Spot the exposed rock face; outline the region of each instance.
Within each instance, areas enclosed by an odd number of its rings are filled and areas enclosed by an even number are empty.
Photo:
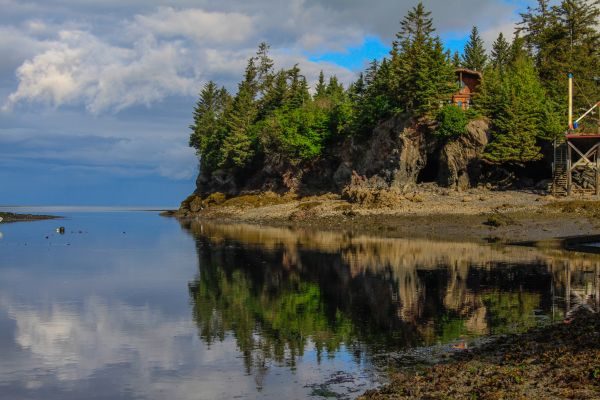
[[[442,186],[463,189],[476,185],[481,173],[481,159],[484,149],[488,142],[488,131],[489,127],[487,121],[479,119],[469,122],[466,133],[458,138],[445,143],[441,149],[439,158],[438,179],[438,183]]]
[[[383,186],[396,189],[404,190],[416,184],[419,173],[426,165],[428,157],[435,152],[438,140],[430,134],[430,126],[423,124],[416,124],[406,118],[398,116],[382,123],[375,129],[367,144],[356,148],[352,148],[348,155],[342,155],[342,162],[334,176],[336,186],[341,187],[345,179],[348,184],[353,171],[358,174],[367,178],[372,186],[379,188]]]
[[[291,165],[279,157],[267,157],[254,168],[250,168],[237,176],[228,170],[217,170],[209,174],[201,172],[197,180],[197,188],[195,194],[203,198],[212,193],[219,192],[230,196],[250,191],[296,192],[301,194],[319,191],[341,191],[348,185],[352,185],[352,176],[360,176],[363,187],[369,187],[377,190],[392,189],[398,194],[412,189],[421,179],[438,182],[441,186],[463,189],[476,185],[481,173],[481,157],[488,142],[488,123],[483,120],[470,121],[466,134],[456,139],[444,140],[434,135],[435,125],[430,122],[418,122],[402,116],[397,116],[378,125],[367,140],[359,141],[354,138],[349,138],[330,147],[326,152],[327,156],[320,159],[295,165]],[[198,208],[199,204],[190,204],[190,208]]]
[[[202,195],[218,192],[234,195],[238,193],[238,187],[234,175],[228,171],[223,169],[219,169],[209,173],[201,170],[196,181],[196,189],[195,194]]]

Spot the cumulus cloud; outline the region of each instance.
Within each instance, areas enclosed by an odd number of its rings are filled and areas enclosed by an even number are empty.
[[[48,49],[25,62],[17,69],[18,87],[9,97],[5,106],[8,110],[21,101],[40,102],[56,106],[83,102],[91,113],[97,113],[111,108],[118,110],[140,103],[148,105],[171,94],[192,94],[196,85],[193,77],[186,77],[185,72],[189,67],[185,53],[185,49],[176,42],[160,43],[150,38],[136,42],[132,48],[117,47],[104,42],[88,32],[78,31],[60,31],[57,40],[50,45]]]
[[[149,32],[166,37],[179,37],[190,38],[197,42],[206,45],[224,44],[229,45],[245,41],[257,30],[252,17],[239,13],[208,12],[201,9],[193,9],[177,10],[173,8],[162,7],[157,11],[148,15],[136,15],[131,27],[132,31]]]
[[[199,9],[178,10],[164,7],[146,15],[137,15],[121,27],[127,40],[111,41],[89,31],[78,29],[60,30],[53,40],[45,42],[39,53],[24,62],[16,71],[18,86],[8,97],[3,107],[8,112],[20,103],[39,103],[53,107],[83,104],[92,115],[108,111],[120,111],[131,106],[141,104],[148,106],[169,96],[193,96],[204,81],[216,78],[231,88],[245,65],[245,61],[253,52],[258,39],[255,34],[258,30],[253,18],[239,13],[209,12]],[[355,76],[345,68],[325,63],[317,67],[296,51],[276,50],[275,55],[286,67],[298,63],[308,67],[308,78],[315,78],[320,68],[339,75],[342,80],[348,82]],[[46,25],[38,19],[24,23],[27,30],[38,33],[46,30]],[[324,42],[326,37],[308,35],[305,39],[312,45]]]

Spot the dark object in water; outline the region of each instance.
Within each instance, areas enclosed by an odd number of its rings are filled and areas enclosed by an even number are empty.
[[[57,227],[56,232],[62,235],[66,234],[65,233],[65,227],[62,227],[62,226],[58,228]]]

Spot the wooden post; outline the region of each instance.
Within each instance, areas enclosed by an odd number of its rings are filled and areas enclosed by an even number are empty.
[[[569,312],[571,308],[571,267],[567,262],[567,269],[566,274],[567,272],[566,281],[566,291],[565,298],[566,306],[566,310],[565,314]]]
[[[573,125],[573,74],[569,72],[568,77],[568,128],[569,130],[573,130],[574,126]]]
[[[596,196],[600,195],[600,148],[599,148],[597,149],[596,150]]]
[[[566,167],[567,177],[567,196],[571,196],[572,186],[572,181],[571,160],[571,148],[567,139],[567,163]]]

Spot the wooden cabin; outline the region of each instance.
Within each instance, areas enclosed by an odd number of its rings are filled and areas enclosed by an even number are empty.
[[[455,72],[457,80],[458,90],[452,97],[452,104],[460,107],[465,110],[469,109],[472,103],[472,96],[477,90],[482,78],[482,74],[477,71],[464,68],[457,68]]]

